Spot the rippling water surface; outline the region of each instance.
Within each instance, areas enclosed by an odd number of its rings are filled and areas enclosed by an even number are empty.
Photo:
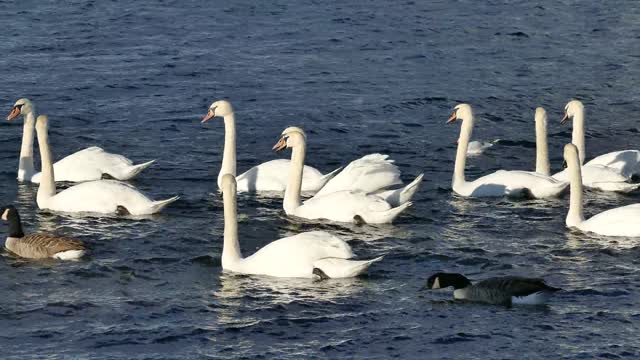
[[[548,110],[552,168],[561,168],[561,146],[570,140],[570,127],[559,124],[564,104],[574,96],[584,101],[588,116],[587,157],[621,148],[640,148],[638,120],[640,112],[640,7],[636,1],[589,2],[567,1],[379,1],[165,1],[145,2],[103,1],[13,1],[1,3],[0,108],[7,114],[17,98],[30,97],[40,112],[50,114],[52,147],[59,157],[90,145],[125,154],[136,162],[159,159],[133,183],[157,199],[180,193],[181,199],[160,215],[138,221],[109,218],[80,218],[38,210],[35,201],[36,185],[15,183],[22,124],[0,122],[0,171],[2,203],[17,203],[26,229],[52,231],[84,239],[92,248],[92,256],[81,262],[29,262],[3,255],[0,262],[0,335],[3,358],[102,358],[125,359],[197,358],[549,358],[640,358],[640,248],[637,240],[600,238],[564,229],[568,197],[548,201],[470,200],[452,196],[450,186],[458,127],[444,124],[453,106],[460,101],[472,103],[479,118],[474,135],[481,140],[502,139],[484,155],[468,161],[467,177],[501,169],[532,169],[534,165],[533,109],[542,105]],[[222,203],[215,184],[223,142],[223,122],[198,123],[211,101],[229,98],[237,110],[239,171],[277,156],[269,150],[284,127],[293,123],[307,129],[308,163],[326,172],[369,152],[388,152],[402,169],[405,182],[423,171],[426,179],[413,207],[392,226],[348,226],[302,223],[284,218],[280,200],[243,195],[239,199],[241,247],[246,255],[277,238],[316,228],[331,231],[347,239],[360,257],[386,256],[365,278],[320,282],[240,276],[221,273]],[[450,291],[418,292],[428,275],[439,270],[463,272],[473,279],[510,274],[542,277],[565,290],[543,308],[508,308],[452,303]],[[640,196],[589,192],[586,197],[587,215],[640,200]]]

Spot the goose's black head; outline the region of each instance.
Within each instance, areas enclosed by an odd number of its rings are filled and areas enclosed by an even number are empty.
[[[471,281],[463,275],[456,273],[447,273],[442,272],[432,275],[427,281],[426,288],[431,289],[437,289],[441,288],[452,287],[455,289],[461,289],[471,285]]]
[[[24,235],[21,225],[20,217],[18,212],[16,208],[12,205],[8,205],[1,208],[0,209],[1,218],[9,223],[9,237],[23,237]]]

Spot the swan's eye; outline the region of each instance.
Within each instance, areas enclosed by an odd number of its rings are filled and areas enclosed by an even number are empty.
[[[20,110],[21,110],[21,108],[25,105],[23,104],[17,104],[19,105],[15,105],[14,108],[16,108]]]

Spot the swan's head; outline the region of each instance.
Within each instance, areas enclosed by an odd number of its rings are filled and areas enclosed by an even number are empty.
[[[455,107],[453,113],[447,121],[447,125],[454,122],[459,119],[463,121],[471,118],[472,116],[472,110],[470,105],[466,104],[460,104],[456,106]]]
[[[221,181],[221,187],[224,193],[228,192],[231,194],[235,194],[237,185],[235,176],[227,173],[222,176]]]
[[[28,113],[33,111],[33,105],[31,101],[29,99],[25,98],[20,98],[22,99],[17,100],[15,104],[14,104],[10,113],[7,117],[7,120],[11,120],[20,115],[24,115]]]
[[[455,289],[461,289],[471,285],[470,280],[464,276],[460,274],[454,273],[446,273],[442,272],[432,275],[427,281],[427,283],[424,288],[429,289],[437,289],[451,287]]]
[[[541,107],[537,107],[535,110],[535,122],[538,123],[546,124],[547,120],[547,116],[546,111],[545,109]]]
[[[46,115],[39,115],[36,120],[36,130],[46,130],[48,126],[49,121],[48,120],[48,116]]]
[[[577,148],[574,144],[570,143],[569,143],[565,145],[563,154],[564,156],[564,160],[566,167],[570,167],[574,165],[577,165],[579,161],[579,153]]]
[[[277,152],[284,150],[286,148],[292,148],[298,146],[302,144],[306,141],[306,136],[304,132],[301,128],[297,127],[287,127],[282,133],[277,143],[271,148]]]
[[[584,107],[582,103],[578,100],[570,100],[565,107],[565,112],[564,116],[561,121],[561,123],[565,123],[567,121],[575,115],[579,113],[583,113],[584,111]]]
[[[202,118],[201,122],[203,123],[215,117],[224,117],[233,113],[233,109],[231,105],[228,101],[224,100],[220,100],[212,103],[209,108],[207,115]]]

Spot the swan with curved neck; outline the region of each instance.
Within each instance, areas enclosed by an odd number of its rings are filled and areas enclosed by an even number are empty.
[[[338,191],[323,195],[316,195],[302,204],[300,196],[302,177],[306,148],[306,136],[303,130],[297,127],[290,127],[284,130],[278,142],[274,145],[273,150],[280,151],[288,147],[292,149],[290,172],[284,198],[283,205],[285,212],[289,215],[307,219],[324,219],[341,222],[389,223],[403,211],[410,206],[412,202],[407,202],[393,209],[389,203],[379,196],[359,191]]]
[[[595,233],[608,236],[630,236],[635,237],[640,236],[640,204],[633,204],[608,210],[598,214],[586,220],[583,213],[583,191],[582,186],[581,171],[584,167],[580,167],[579,150],[575,144],[567,144],[564,148],[564,156],[570,176],[570,205],[566,220],[567,227],[574,227],[584,231]]]
[[[54,164],[56,176],[56,181],[63,181],[76,182],[96,180],[106,177],[122,180],[130,180],[152,164],[155,160],[136,165],[132,161],[121,155],[106,152],[101,148],[93,146],[74,153],[62,159]],[[33,150],[35,119],[35,106],[29,99],[23,98],[17,100],[7,118],[9,121],[21,115],[24,117],[23,133],[17,180],[22,181],[30,181],[39,184],[41,175],[35,172],[33,156]]]
[[[86,212],[139,215],[145,215],[157,213],[169,204],[177,200],[177,196],[166,200],[158,201],[153,201],[128,184],[112,180],[98,180],[80,183],[56,194],[56,186],[54,176],[53,156],[51,152],[48,137],[48,118],[45,114],[36,119],[36,129],[40,152],[42,172],[42,177],[37,194],[37,203],[39,208],[67,212]]]
[[[565,114],[561,122],[562,124],[571,119],[573,123],[572,138],[572,143],[577,146],[579,153],[580,163],[589,166],[597,165],[604,166],[614,170],[623,176],[629,178],[634,175],[640,175],[640,151],[636,150],[626,150],[610,152],[596,157],[585,164],[586,155],[585,136],[585,114],[584,105],[578,100],[570,100],[565,107]]]
[[[454,172],[452,182],[453,191],[461,196],[474,197],[485,197],[508,196],[529,194],[537,198],[557,196],[566,188],[567,183],[556,180],[548,176],[532,172],[520,171],[510,171],[500,170],[472,181],[466,181],[465,174],[467,147],[472,134],[475,120],[471,106],[467,104],[459,104],[455,108],[447,123],[452,123],[458,120],[462,120],[460,135],[457,148]]]
[[[224,210],[224,240],[221,261],[223,270],[246,274],[264,275],[276,277],[307,278],[341,278],[354,277],[367,271],[371,264],[382,259],[382,257],[369,260],[351,260],[353,254],[348,244],[342,240],[326,232],[320,231],[305,232],[297,235],[276,240],[263,247],[247,258],[243,257],[240,248],[238,236],[236,191],[237,192],[235,177],[231,174],[223,174],[220,179],[223,194]]]
[[[584,186],[591,188],[605,191],[630,192],[639,188],[640,184],[633,184],[628,182],[632,174],[633,162],[636,157],[640,160],[640,153],[634,150],[629,150],[611,153],[600,156],[584,165],[585,151],[585,126],[584,106],[579,100],[572,100],[565,106],[565,115],[561,121],[563,123],[569,119],[573,119],[572,142],[577,147],[581,168],[581,178]],[[552,178],[562,181],[570,181],[570,176],[568,170],[566,169],[553,175]],[[546,157],[548,162],[548,153]]]
[[[287,179],[286,178],[290,164],[290,160],[276,159],[261,164],[250,169],[237,177],[237,189],[242,192],[265,191],[284,191]],[[230,103],[224,100],[212,102],[206,115],[201,122],[206,122],[216,117],[224,118],[225,136],[222,164],[217,179],[218,186],[221,190],[221,180],[224,174],[229,174],[236,175],[236,123],[234,111]],[[326,184],[341,169],[338,169],[328,174],[324,175],[314,168],[309,166],[305,166],[304,171],[302,191],[309,192],[316,192]]]

